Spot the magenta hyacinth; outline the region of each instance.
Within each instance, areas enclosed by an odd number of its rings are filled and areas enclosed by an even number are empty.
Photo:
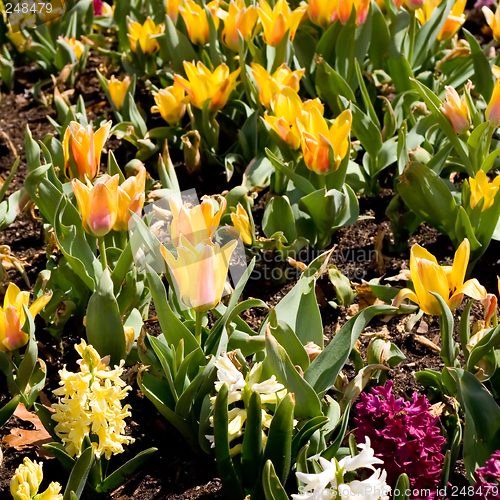
[[[400,474],[405,472],[408,476],[412,490],[419,491],[431,489],[431,496],[425,495],[426,500],[434,498],[440,479],[444,457],[441,452],[446,440],[441,434],[437,424],[439,417],[433,416],[429,410],[430,405],[427,398],[414,393],[412,402],[396,397],[391,393],[393,384],[390,380],[385,387],[374,388],[371,394],[361,393],[362,401],[356,405],[358,412],[355,421],[357,426],[356,435],[358,442],[363,441],[368,435],[375,451],[375,456],[384,460],[384,467],[387,472],[387,481],[390,486],[394,487]],[[413,496],[415,500],[425,497]]]
[[[93,0],[94,11],[94,15],[99,16],[103,15],[102,14],[103,8],[102,3],[103,5],[103,0]]]
[[[474,500],[500,500],[500,449],[494,453],[486,463],[484,467],[478,468],[475,474],[477,479],[474,487],[476,494],[475,492]]]

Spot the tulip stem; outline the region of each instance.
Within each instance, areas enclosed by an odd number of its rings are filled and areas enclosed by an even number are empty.
[[[195,311],[195,316],[196,320],[195,327],[195,335],[196,339],[200,345],[201,346],[202,323],[203,316],[204,316],[202,312]]]
[[[107,266],[106,248],[104,238],[99,236],[98,240],[99,250],[101,263],[103,268],[103,271],[106,270]]]

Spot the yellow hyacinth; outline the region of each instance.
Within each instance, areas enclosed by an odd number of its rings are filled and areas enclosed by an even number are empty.
[[[72,456],[80,456],[84,439],[93,436],[92,443],[95,456],[99,459],[103,454],[108,461],[113,454],[118,454],[124,452],[123,445],[134,442],[133,438],[125,435],[126,424],[125,419],[131,415],[129,405],[122,407],[122,401],[131,389],[121,378],[124,363],[123,359],[114,369],[110,369],[105,360],[101,358],[95,349],[82,340],[80,344],[74,346],[81,358],[78,363],[80,371],[76,372],[67,371],[66,367],[59,371],[61,387],[55,390],[54,394],[60,397],[59,402],[52,405],[54,411],[52,418],[57,424],[54,429],[64,445],[67,453]]]
[[[221,16],[224,21],[224,28],[222,32],[222,42],[229,48],[235,52],[238,52],[239,46],[239,35],[240,33],[244,40],[248,40],[251,36],[258,18],[257,9],[252,5],[246,7],[244,0],[231,0],[228,8],[228,12],[220,11]]]
[[[488,24],[491,28],[493,37],[496,41],[500,41],[500,8],[496,8],[495,14],[487,7],[483,5],[482,11]]]
[[[137,52],[137,47],[139,46],[143,54],[149,55],[155,52],[159,47],[157,40],[153,36],[162,33],[164,29],[164,24],[159,24],[157,25],[148,17],[142,26],[140,23],[133,21],[130,22],[128,28],[128,39],[130,43],[131,49],[133,52]]]
[[[118,111],[122,110],[124,102],[126,96],[131,82],[129,77],[127,76],[120,82],[113,74],[108,82],[108,90],[113,103]]]
[[[258,13],[263,29],[263,39],[265,43],[271,46],[277,46],[281,41],[288,30],[289,32],[289,39],[293,40],[300,22],[307,10],[307,6],[301,6],[292,11],[291,10],[286,0],[278,0],[273,10],[266,0],[259,0]]]
[[[319,174],[324,174],[332,169],[336,170],[349,150],[350,146],[349,134],[351,129],[352,117],[350,110],[343,111],[333,122],[330,128],[317,106],[312,106],[308,118],[302,121],[296,120],[297,126],[301,133],[301,145],[306,166],[311,170]],[[330,146],[333,150],[334,164],[330,165]]]
[[[489,182],[487,175],[483,170],[479,170],[476,174],[475,178],[469,177],[470,193],[470,205],[472,209],[478,204],[480,200],[484,198],[484,203],[482,209],[483,212],[492,206],[500,185],[500,176],[496,176],[492,182]]]
[[[63,151],[65,162],[65,173],[67,177],[71,179],[75,178],[83,181],[87,178],[92,181],[100,171],[100,160],[102,149],[108,138],[112,123],[110,120],[105,124],[95,133],[90,125],[85,127],[72,120],[67,128],[63,140]]]
[[[243,242],[246,245],[251,245],[253,241],[253,235],[250,222],[249,217],[247,213],[241,203],[238,203],[236,212],[231,214],[231,218],[233,225],[239,232]]]
[[[10,283],[5,294],[3,308],[0,307],[0,352],[12,351],[20,348],[27,344],[29,337],[22,329],[26,319],[23,306],[28,306],[30,297],[30,293],[26,291],[22,292],[14,283]],[[34,318],[48,303],[52,296],[52,291],[40,297],[34,301],[29,309],[30,314]]]
[[[173,245],[178,246],[182,234],[194,247],[199,243],[213,236],[218,228],[221,217],[227,206],[227,200],[223,197],[218,197],[219,209],[215,212],[214,206],[210,197],[204,196],[200,204],[190,208],[186,204],[180,205],[174,197],[170,198],[169,202],[172,219],[169,230]]]
[[[29,458],[25,457],[22,464],[18,466],[10,482],[10,490],[13,500],[30,500],[35,497],[38,500],[62,500],[64,497],[60,494],[61,488],[61,484],[54,482],[50,483],[47,488],[43,493],[37,495],[38,490],[43,478],[43,463],[32,462]]]
[[[181,233],[176,250],[178,255],[174,257],[163,245],[160,250],[175,280],[177,295],[183,305],[198,312],[203,312],[215,308],[221,300],[227,276],[230,258],[237,244],[235,240],[228,243],[221,248],[218,244],[214,244],[209,238],[193,246],[188,239]]]
[[[251,69],[259,90],[259,99],[263,106],[269,109],[273,98],[283,87],[289,87],[296,92],[298,92],[300,85],[300,81],[306,69],[302,69],[293,71],[284,62],[272,75],[263,67],[256,63],[251,63]]]
[[[311,100],[303,103],[297,93],[291,87],[284,87],[279,93],[274,96],[271,104],[274,116],[270,116],[266,111],[264,119],[272,128],[292,149],[296,149],[300,148],[301,142],[301,134],[297,124],[297,120],[301,121],[305,120],[310,112],[312,107],[316,107],[322,115],[324,111],[323,106],[319,99]]]
[[[498,78],[495,83],[492,95],[485,112],[485,118],[489,121],[492,126],[496,128],[500,126],[500,78]]]
[[[137,175],[128,177],[122,184],[118,186],[117,197],[117,216],[113,228],[116,231],[127,231],[129,222],[131,217],[129,210],[140,216],[144,205],[145,198],[146,168],[141,164]]]
[[[471,127],[471,119],[469,109],[465,97],[465,93],[461,98],[453,87],[449,86],[446,86],[446,97],[440,109],[450,121],[456,134],[460,135],[466,132]]]
[[[174,85],[170,86],[165,89],[161,89],[157,92],[153,92],[153,95],[156,105],[151,107],[151,113],[160,113],[162,117],[169,125],[173,125],[179,122],[185,114],[186,109],[185,98],[185,94],[184,90],[178,83],[174,83]]]
[[[183,19],[187,29],[189,38],[193,44],[202,46],[207,44],[209,40],[209,25],[205,8],[199,5],[193,0],[184,0],[182,4],[179,7],[179,11]],[[212,15],[215,28],[218,29],[220,19],[219,16],[219,0],[213,0],[206,5]]]
[[[118,189],[119,177],[117,173],[114,177],[104,176],[94,187],[88,180],[86,185],[76,179],[72,179],[72,186],[81,216],[83,229],[89,234],[100,238],[110,232],[117,220],[118,204]]]
[[[486,290],[475,278],[464,282],[470,255],[470,245],[468,240],[464,239],[455,254],[453,266],[440,266],[434,256],[424,248],[416,244],[411,248],[410,265],[410,274],[415,291],[406,288],[401,290],[394,300],[393,305],[398,308],[406,297],[416,304],[426,313],[430,315],[440,316],[442,312],[438,301],[430,292],[440,295],[451,310],[456,309],[462,301],[464,294],[477,300],[486,299]]]
[[[221,64],[212,73],[203,63],[198,62],[196,66],[190,62],[184,61],[184,67],[188,80],[179,75],[174,76],[175,82],[183,88],[189,96],[192,104],[199,109],[203,109],[205,102],[210,98],[209,111],[217,111],[223,108],[226,104],[232,91],[235,89],[239,82],[236,81],[240,72],[240,68],[230,74],[229,67],[225,64]]]

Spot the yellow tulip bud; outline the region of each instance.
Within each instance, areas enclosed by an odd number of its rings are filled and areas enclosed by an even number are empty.
[[[83,228],[87,233],[97,237],[101,237],[107,234],[113,227],[117,219],[118,205],[118,189],[119,177],[117,173],[114,177],[103,176],[102,180],[94,186],[87,180],[87,186],[75,178],[72,181],[72,186],[82,218],[82,224]]]
[[[178,15],[180,7],[182,0],[167,0],[166,3],[166,8],[167,14],[175,25],[176,21],[177,22]]]
[[[251,245],[253,241],[253,234],[248,214],[247,213],[241,203],[238,203],[236,212],[230,214],[233,225],[239,232],[243,242],[246,245]]]
[[[72,121],[67,128],[63,140],[63,151],[65,162],[65,173],[68,178],[76,178],[83,181],[87,178],[92,181],[100,171],[100,160],[102,149],[108,137],[113,122],[109,121],[98,129],[95,135],[92,128],[89,124],[86,128],[76,122]]]
[[[151,113],[160,113],[162,117],[169,125],[173,125],[179,122],[184,115],[186,110],[185,99],[186,98],[184,90],[178,83],[174,83],[174,85],[170,86],[165,89],[161,89],[157,92],[153,92],[153,95],[156,105],[151,107]]]
[[[239,82],[236,81],[240,72],[240,68],[230,74],[229,68],[226,64],[222,64],[215,69],[212,73],[203,63],[198,62],[196,66],[190,62],[184,61],[184,67],[188,80],[185,79],[179,75],[174,75],[175,82],[183,88],[190,97],[191,104],[200,109],[203,109],[205,102],[210,99],[209,111],[217,111],[223,108],[226,104],[232,91],[235,89]]]
[[[472,209],[477,205],[480,200],[484,198],[484,203],[482,209],[483,212],[492,206],[500,185],[500,176],[496,176],[492,182],[489,182],[487,175],[483,170],[479,170],[476,174],[475,178],[470,177],[469,182],[471,194],[470,195],[470,205]]]
[[[137,45],[139,44],[141,50],[144,55],[149,55],[155,52],[159,47],[157,40],[151,37],[161,33],[164,31],[164,25],[162,24],[157,25],[148,17],[142,26],[140,23],[133,21],[130,22],[128,28],[128,37],[132,51],[137,52]]]
[[[462,134],[469,130],[471,123],[470,113],[466,101],[464,94],[461,99],[454,88],[450,86],[446,86],[446,97],[440,109],[452,123],[455,133]]]
[[[146,169],[141,163],[137,175],[128,177],[122,184],[118,186],[117,205],[117,216],[113,228],[116,231],[127,231],[129,222],[131,217],[129,211],[131,211],[140,216],[144,205],[145,197]]]
[[[117,80],[113,74],[108,82],[108,90],[114,105],[118,111],[122,111],[124,101],[127,94],[130,83],[130,79],[127,75],[122,81]]]

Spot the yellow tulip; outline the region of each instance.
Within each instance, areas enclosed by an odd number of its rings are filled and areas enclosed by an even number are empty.
[[[117,216],[113,228],[116,231],[127,231],[130,218],[129,210],[140,216],[144,205],[145,197],[146,169],[141,163],[137,175],[128,177],[122,184],[118,186],[117,195]]]
[[[271,105],[275,116],[271,116],[266,112],[264,117],[266,121],[273,129],[292,149],[296,149],[300,148],[301,142],[301,135],[296,123],[297,118],[302,121],[306,119],[312,107],[317,107],[322,115],[324,111],[323,106],[319,99],[310,100],[303,104],[297,93],[289,87],[284,87],[274,98]]]
[[[26,345],[29,339],[29,335],[22,331],[26,319],[23,307],[23,305],[29,306],[30,293],[26,291],[22,293],[16,284],[10,283],[5,294],[3,308],[0,307],[0,352],[12,351]],[[52,297],[52,292],[48,292],[34,301],[29,309],[30,314],[33,318],[45,307]]]
[[[212,73],[203,63],[198,62],[196,66],[190,62],[184,61],[184,67],[188,80],[185,79],[179,75],[174,75],[175,82],[183,88],[189,96],[192,104],[199,109],[203,109],[205,102],[210,99],[209,111],[217,111],[223,108],[226,104],[230,94],[238,84],[237,79],[240,72],[240,68],[230,74],[229,68],[226,64],[222,64],[215,69]]]
[[[114,105],[118,111],[122,111],[124,101],[130,85],[130,79],[127,75],[122,81],[117,80],[113,74],[108,82],[108,90]]]
[[[465,93],[461,98],[453,87],[449,86],[446,86],[446,97],[440,109],[447,117],[450,121],[456,134],[460,135],[466,132],[470,128],[471,122],[470,114],[465,97]]]
[[[224,22],[224,28],[222,32],[222,42],[229,48],[235,52],[238,52],[239,48],[239,36],[240,32],[244,40],[248,40],[251,36],[258,18],[257,10],[253,5],[246,7],[244,0],[232,0],[229,4],[228,12],[221,11]]]
[[[157,40],[151,37],[162,33],[164,29],[164,24],[159,24],[157,25],[148,17],[142,26],[140,23],[133,21],[130,22],[128,28],[128,39],[130,43],[131,49],[133,52],[137,52],[137,45],[139,44],[141,50],[144,55],[148,55],[154,53],[159,47]]]
[[[94,186],[87,179],[87,186],[77,179],[72,179],[72,186],[82,218],[82,224],[83,228],[87,233],[97,237],[101,237],[107,234],[113,227],[117,219],[118,205],[118,190],[119,176],[117,174],[112,177],[106,176]]]
[[[162,254],[174,278],[178,295],[183,305],[198,312],[202,312],[215,308],[220,301],[226,280],[230,258],[237,244],[235,240],[228,243],[222,248],[217,244],[212,243],[210,239],[206,239],[195,246],[185,237],[181,234],[178,247],[176,259],[165,247],[161,247]]]
[[[156,105],[151,107],[151,113],[160,113],[162,117],[169,125],[173,125],[179,122],[184,115],[186,110],[185,99],[185,94],[184,90],[178,83],[174,83],[174,85],[170,86],[165,89],[161,89],[157,92],[153,92],[153,95]]]
[[[352,122],[352,116],[349,110],[343,111],[333,122],[330,128],[318,107],[312,106],[306,120],[301,121],[296,119],[297,126],[301,133],[301,144],[305,163],[308,168],[318,174],[324,174],[332,169],[336,170],[339,166],[342,160],[349,151],[350,145],[349,135]],[[330,165],[330,149],[332,147],[335,164]]]
[[[174,197],[169,198],[170,209],[172,216],[170,231],[173,245],[178,246],[181,234],[194,246],[203,241],[213,236],[219,225],[221,217],[227,206],[227,200],[223,197],[217,197],[219,204],[219,210],[215,214],[213,202],[209,196],[203,196],[201,204],[189,208],[186,204],[180,205]]]
[[[305,69],[293,71],[290,70],[286,63],[283,63],[271,76],[265,68],[260,65],[255,63],[251,63],[251,69],[259,90],[259,99],[263,106],[267,108],[271,108],[271,102],[274,96],[284,87],[289,87],[296,92],[298,92],[300,85],[300,80],[304,74]]]
[[[239,232],[243,242],[246,245],[251,245],[253,241],[253,235],[250,222],[249,217],[243,206],[239,203],[238,203],[236,212],[230,214],[233,225]]]
[[[287,31],[289,31],[289,39],[293,40],[301,20],[307,10],[307,6],[303,6],[299,7],[292,12],[286,0],[278,0],[273,10],[266,0],[259,0],[258,13],[263,29],[263,39],[265,43],[271,46],[277,46],[281,41]]]
[[[209,41],[209,26],[206,12],[204,7],[202,7],[193,0],[184,0],[182,5],[178,8],[182,16],[188,32],[189,39],[193,44],[202,46],[207,44]],[[213,0],[206,5],[211,12],[213,19],[215,28],[218,29],[220,19],[219,14],[219,0]]]
[[[472,209],[477,205],[482,198],[484,198],[484,202],[482,210],[483,212],[492,206],[500,185],[500,176],[496,176],[492,182],[489,182],[487,175],[483,170],[479,170],[476,174],[475,178],[470,177],[469,182],[471,194],[470,195],[470,205]]]
[[[182,0],[166,0],[166,8],[167,14],[175,25],[176,21],[177,22],[178,15]]]
[[[457,0],[454,5],[445,23],[438,34],[437,39],[443,41],[451,39],[457,32],[464,23],[466,19],[464,11],[466,4],[466,0]],[[423,25],[430,20],[435,8],[440,4],[440,0],[426,0],[422,7],[415,11],[415,15],[419,22]]]
[[[475,278],[464,282],[465,276],[470,256],[470,244],[466,238],[456,251],[453,266],[439,266],[435,257],[425,249],[417,244],[413,245],[410,258],[410,273],[415,291],[408,289],[402,289],[394,300],[394,305],[398,308],[406,297],[416,304],[427,314],[438,316],[442,314],[441,308],[437,300],[430,292],[439,294],[451,310],[456,309],[462,301],[464,294],[477,300],[486,299],[486,290]]]
[[[497,8],[494,14],[487,6],[483,6],[482,11],[488,24],[491,28],[493,37],[496,41],[500,41],[500,8]]]
[[[500,77],[496,81],[491,98],[485,112],[485,118],[489,121],[492,126],[496,128],[500,126]]]
[[[100,168],[100,160],[102,149],[108,138],[112,122],[109,121],[98,129],[95,135],[91,126],[84,127],[76,122],[72,121],[67,128],[63,140],[63,151],[65,162],[65,173],[68,178],[76,178],[82,181],[86,179],[93,180],[99,172]]]
[[[328,28],[336,19],[336,2],[332,0],[309,0],[308,9],[308,16],[312,23],[324,29]]]
[[[85,48],[85,45],[80,41],[73,37],[74,38],[67,38],[62,36],[58,37],[63,40],[72,48],[75,53],[76,58],[79,60],[81,57]]]

